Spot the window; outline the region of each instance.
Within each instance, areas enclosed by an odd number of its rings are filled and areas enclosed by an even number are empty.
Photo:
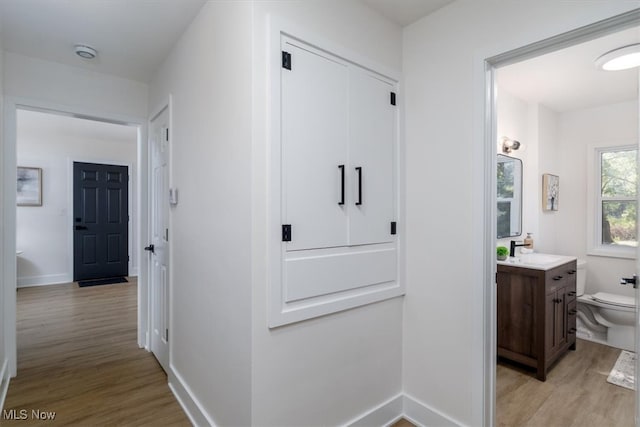
[[[595,250],[603,252],[602,255],[634,256],[638,244],[637,225],[637,186],[638,182],[637,159],[638,151],[636,146],[623,146],[625,147],[600,148],[596,149],[597,190],[596,199],[595,234],[594,238]]]

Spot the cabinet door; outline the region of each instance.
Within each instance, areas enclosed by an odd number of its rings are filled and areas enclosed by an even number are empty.
[[[348,233],[347,206],[343,196],[347,170],[348,128],[348,67],[330,56],[302,48],[285,41],[282,46],[283,50],[291,54],[291,70],[281,68],[282,100],[282,147],[283,223],[292,225],[292,239],[287,245],[287,250],[295,250],[342,246],[348,244]]]
[[[556,291],[546,295],[546,316],[545,351],[547,359],[555,355],[564,345],[567,341],[567,319],[566,288],[562,287]]]
[[[350,168],[349,172],[350,180],[349,216],[350,244],[355,245],[388,242],[393,241],[394,237],[390,232],[390,223],[395,219],[395,173],[396,107],[390,104],[390,95],[394,87],[368,71],[353,66],[350,70],[350,97],[349,104],[350,126],[350,143],[349,148]]]

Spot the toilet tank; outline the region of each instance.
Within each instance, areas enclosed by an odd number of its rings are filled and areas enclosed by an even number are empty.
[[[576,283],[577,296],[581,296],[585,293],[586,281],[586,261],[579,259],[577,261],[577,285]]]

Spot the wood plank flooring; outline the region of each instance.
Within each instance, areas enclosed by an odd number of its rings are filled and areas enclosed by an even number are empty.
[[[32,410],[55,412],[55,419],[45,424],[63,426],[127,426],[190,426],[189,422],[167,385],[167,378],[152,354],[137,347],[137,283],[134,277],[130,283],[79,288],[76,284],[69,284],[19,289],[17,294],[18,376],[11,380],[4,410],[27,410],[27,420],[8,420],[0,413],[0,426],[42,425],[43,421],[32,418]]]
[[[531,373],[506,362],[498,362],[496,388],[496,425],[504,427],[537,426],[588,427],[617,427],[634,426],[634,391],[610,384],[606,380],[618,357],[621,350],[588,341],[578,340],[576,352],[571,351],[550,370],[546,382],[539,382]]]

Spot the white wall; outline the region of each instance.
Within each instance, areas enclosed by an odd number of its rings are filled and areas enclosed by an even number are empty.
[[[257,1],[254,5],[254,73],[253,110],[254,120],[253,143],[253,333],[253,366],[252,421],[254,425],[336,425],[343,424],[395,396],[401,392],[402,297],[270,330],[267,326],[267,241],[266,237],[267,199],[267,120],[266,49],[266,18],[271,14],[391,69],[400,69],[402,60],[401,29],[357,2],[331,0],[298,2],[282,1]]]
[[[633,288],[618,285],[620,277],[631,277],[635,270],[635,260],[587,255],[587,235],[590,231],[587,225],[587,211],[593,208],[587,204],[587,166],[591,159],[591,147],[601,147],[632,144],[638,144],[638,101],[620,103],[559,114],[558,133],[560,144],[558,160],[561,188],[560,209],[557,213],[556,242],[558,253],[575,255],[587,260],[587,280],[586,293],[602,291],[622,294],[633,296]]]
[[[484,422],[482,397],[490,398],[482,389],[484,320],[483,311],[483,247],[475,241],[483,236],[484,199],[474,195],[483,193],[482,171],[484,158],[472,154],[483,151],[473,144],[482,144],[482,92],[483,74],[482,59],[576,28],[636,7],[637,2],[523,2],[458,0],[404,29],[403,69],[405,78],[407,217],[407,292],[404,317],[403,387],[406,393],[461,424],[480,425]],[[455,146],[456,168],[441,159],[451,159],[453,142]],[[444,207],[434,210],[434,201],[447,201]],[[445,176],[447,185],[428,185],[424,183],[442,183]]]
[[[3,409],[5,394],[8,387],[9,377],[9,355],[7,350],[11,345],[7,346],[6,341],[8,337],[5,331],[6,325],[0,328],[0,410]],[[0,317],[3,325],[11,324],[8,321],[8,313],[12,311],[7,309],[10,300],[8,297],[15,294],[13,287],[6,284],[6,276],[0,273]],[[0,37],[0,152],[4,151],[4,134],[3,129],[4,121],[3,108],[4,104],[3,100],[4,86],[3,82],[4,72],[4,53],[2,47],[2,40]],[[0,208],[0,242],[4,242],[5,235],[4,226],[4,208]],[[0,265],[4,264],[4,244],[0,244]],[[4,203],[4,185],[0,185],[0,202]],[[4,162],[0,160],[0,177],[4,177]]]
[[[108,115],[112,117],[135,118],[144,118],[147,114],[147,96],[148,88],[146,84],[88,70],[25,56],[6,51],[5,56],[5,97],[18,97],[22,100],[35,100],[65,107],[74,107],[82,109],[84,114],[98,116]]]
[[[18,131],[17,164],[21,166],[38,167],[43,169],[43,206],[33,207],[17,207],[16,247],[24,253],[18,257],[17,270],[18,287],[69,282],[73,280],[72,245],[68,245],[73,221],[70,208],[73,198],[72,189],[69,184],[72,176],[71,161],[82,161],[131,165],[129,172],[131,179],[130,191],[131,225],[129,244],[134,249],[138,244],[136,233],[137,229],[137,128],[126,127],[110,139],[101,131],[113,127],[122,128],[123,126],[89,121],[63,116],[20,110],[18,114]],[[83,129],[80,133],[73,124],[79,121],[93,124],[95,130]],[[137,274],[137,252],[132,250],[130,274]]]
[[[159,108],[171,95],[173,104],[171,124],[171,186],[179,188],[179,204],[170,211],[171,247],[170,381],[177,382],[176,387],[191,391],[190,399],[197,401],[204,416],[196,419],[199,423],[214,422],[218,425],[251,425],[251,146],[251,2],[207,2],[152,80],[150,96],[152,110]]]
[[[534,118],[535,106],[521,99],[514,96],[505,90],[500,89],[498,83],[498,93],[496,102],[497,116],[497,126],[498,144],[503,136],[519,141],[523,144],[521,150],[513,151],[508,156],[522,160],[522,172],[523,176],[522,189],[523,196],[522,205],[522,232],[519,236],[503,239],[498,239],[496,244],[509,248],[510,240],[522,240],[527,232],[531,232],[536,238],[538,233],[538,213],[536,199],[534,195],[537,187],[538,165],[538,148],[536,131],[537,127],[537,114]],[[504,154],[499,146],[497,154]]]

